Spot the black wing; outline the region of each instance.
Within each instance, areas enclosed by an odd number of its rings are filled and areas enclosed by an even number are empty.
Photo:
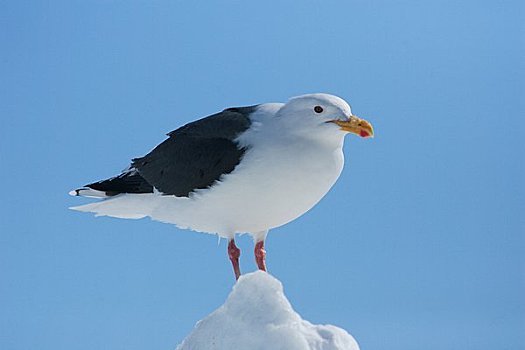
[[[248,115],[255,110],[256,106],[232,108],[188,124],[168,134],[169,138],[159,145],[144,157],[133,159],[132,166],[144,181],[157,189],[164,194],[187,197],[192,191],[209,187],[224,174],[231,173],[239,163],[246,150],[242,148],[234,141],[238,135],[248,129],[252,123]]]
[[[224,174],[230,173],[239,163],[245,151],[244,147],[240,148],[234,140],[239,134],[248,129],[251,123],[249,115],[255,110],[256,106],[231,108],[221,112],[188,124],[168,134],[169,138],[159,145],[144,157],[133,159],[132,165],[121,174],[112,178],[89,184],[84,187],[104,192],[106,196],[112,196],[123,193],[152,193],[155,188],[167,195],[187,196],[196,189],[200,189],[209,187]],[[77,195],[81,195],[82,189],[77,189]]]
[[[104,180],[86,185],[85,187],[104,192],[106,196],[112,196],[123,193],[153,193],[153,186],[146,181],[135,169],[127,169],[120,175]],[[77,196],[81,194],[82,189],[76,190]]]

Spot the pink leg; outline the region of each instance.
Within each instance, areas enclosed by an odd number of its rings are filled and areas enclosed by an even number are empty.
[[[228,245],[228,254],[233,266],[233,269],[235,274],[236,280],[238,280],[241,274],[240,270],[239,261],[240,254],[240,250],[236,245],[234,239],[230,239]]]
[[[267,271],[265,262],[266,252],[264,248],[264,240],[261,240],[255,244],[254,255],[255,253],[255,258],[258,268],[263,271]]]

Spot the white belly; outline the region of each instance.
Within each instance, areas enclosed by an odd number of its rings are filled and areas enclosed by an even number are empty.
[[[265,154],[272,153],[272,158],[264,157],[265,161],[260,160],[262,155],[252,150],[247,152],[241,164],[231,174],[224,176],[221,183],[214,185],[212,190],[199,190],[190,198],[177,198],[164,196],[159,198],[163,203],[157,206],[150,215],[153,219],[176,224],[181,227],[203,232],[217,233],[223,236],[230,236],[234,233],[255,233],[283,225],[297,218],[313,207],[329,190],[340,175],[343,165],[343,156],[341,148],[325,147],[304,147],[298,144],[294,148],[274,146],[278,148],[272,151],[265,149]]]

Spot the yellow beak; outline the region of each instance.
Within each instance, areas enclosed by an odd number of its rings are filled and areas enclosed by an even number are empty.
[[[358,135],[362,137],[373,137],[374,135],[373,128],[371,124],[367,121],[363,119],[361,119],[356,116],[352,116],[346,120],[332,120],[332,122],[340,126],[341,130],[349,132]]]

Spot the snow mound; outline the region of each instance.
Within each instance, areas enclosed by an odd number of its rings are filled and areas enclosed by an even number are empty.
[[[265,272],[259,271],[241,276],[224,304],[205,318],[197,323],[195,328],[189,336],[178,346],[176,350],[225,349],[232,349],[237,350],[248,349],[253,350],[266,349],[279,350],[360,350],[354,338],[343,329],[330,325],[314,325],[303,319],[293,309],[283,292],[282,284],[276,279]]]

